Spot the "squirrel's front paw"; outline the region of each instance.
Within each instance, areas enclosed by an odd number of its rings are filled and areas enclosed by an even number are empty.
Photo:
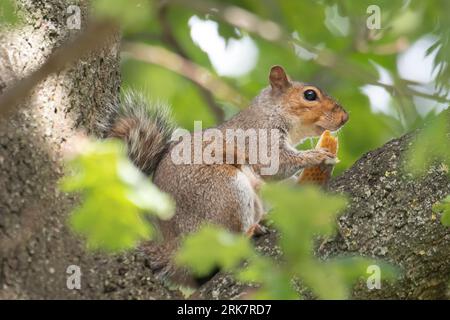
[[[306,158],[305,165],[305,166],[310,167],[308,166],[327,165],[333,165],[339,162],[335,155],[334,154],[323,149],[313,149],[315,150],[311,150],[305,151]]]

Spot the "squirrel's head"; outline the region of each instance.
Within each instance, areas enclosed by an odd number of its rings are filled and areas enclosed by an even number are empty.
[[[321,135],[324,130],[328,130],[333,131],[337,130],[347,122],[349,117],[347,112],[332,98],[316,86],[311,85],[290,80],[281,66],[273,66],[270,71],[269,80],[271,85],[270,89],[271,100],[276,102],[281,108],[290,126],[289,135],[292,142],[296,144],[305,138]]]

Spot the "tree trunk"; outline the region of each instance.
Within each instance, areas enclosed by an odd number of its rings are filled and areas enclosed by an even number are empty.
[[[359,255],[376,258],[393,263],[403,270],[401,280],[392,284],[382,282],[381,289],[368,289],[364,280],[356,284],[353,291],[353,299],[449,299],[448,290],[450,275],[450,228],[443,226],[440,221],[440,217],[432,212],[432,205],[450,193],[450,181],[448,177],[448,168],[442,164],[431,167],[423,179],[413,180],[403,169],[404,162],[403,155],[415,137],[413,133],[398,139],[392,140],[384,146],[365,155],[343,174],[331,182],[330,191],[343,192],[350,198],[349,206],[343,215],[338,218],[338,235],[321,246],[317,253],[320,257],[325,258],[340,255]],[[250,287],[234,282],[232,277],[226,274],[218,274],[199,290],[197,297],[209,299],[233,299],[242,297]],[[277,237],[275,231],[256,240],[258,250],[275,257],[278,252],[275,245]]]
[[[120,84],[119,63],[119,34],[102,49],[84,58],[68,70],[47,78],[24,100],[12,117],[0,121],[0,298],[172,298],[174,294],[155,281],[143,257],[136,254],[109,257],[98,254],[87,253],[83,245],[66,226],[67,216],[77,200],[59,191],[57,184],[63,173],[63,151],[78,131],[93,132],[93,119],[100,108],[104,107],[108,99],[118,94]],[[72,13],[67,11],[69,5],[66,0],[19,0],[19,4],[24,14],[24,26],[15,31],[3,31],[0,35],[0,92],[43,64],[53,50],[81,31],[68,29],[67,19]],[[66,271],[71,264],[81,267],[81,290],[69,290],[66,284],[68,275]],[[86,18],[87,1],[80,1],[83,28]]]

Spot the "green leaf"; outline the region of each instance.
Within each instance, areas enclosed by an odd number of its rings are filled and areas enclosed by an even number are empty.
[[[152,17],[152,8],[148,0],[96,0],[92,3],[93,11],[97,18],[105,18],[117,20],[128,31],[135,32],[133,31],[143,30]]]
[[[341,257],[324,261],[308,261],[299,265],[298,270],[299,277],[322,299],[348,299],[351,293],[350,289],[352,284],[359,279],[366,281],[368,275],[368,266],[377,266],[380,270],[380,280],[387,281],[391,281],[395,279],[398,274],[398,270],[391,265],[381,261],[360,257]]]
[[[307,186],[299,188],[294,188],[284,185],[266,185],[263,190],[263,197],[268,200],[273,207],[273,211],[270,216],[274,223],[275,228],[277,228],[283,236],[280,240],[280,244],[285,254],[291,259],[299,259],[311,254],[313,245],[312,240],[314,236],[321,235],[331,235],[335,229],[335,219],[337,215],[346,205],[346,201],[343,196],[333,195],[328,195],[313,186]]]
[[[221,228],[214,226],[204,226],[196,233],[185,238],[181,248],[178,252],[175,259],[177,264],[187,266],[196,274],[200,276],[208,275],[215,267],[220,267],[226,270],[230,270],[249,257],[253,254],[253,250],[248,238],[243,235],[233,234]]]
[[[350,295],[350,287],[358,278],[367,277],[367,266],[378,265],[383,273],[383,280],[392,279],[396,273],[396,269],[385,263],[369,259],[356,257],[331,259],[324,261],[319,260],[314,256],[313,241],[317,235],[332,235],[334,228],[336,215],[347,205],[344,197],[327,194],[317,188],[310,186],[303,188],[293,188],[283,185],[266,185],[262,192],[274,207],[269,217],[273,219],[273,225],[281,232],[278,242],[283,256],[275,260],[270,257],[262,256],[253,249],[245,235],[235,235],[221,228],[212,226],[204,227],[197,233],[186,237],[182,246],[176,256],[177,265],[189,267],[196,275],[205,276],[217,266],[233,272],[239,281],[259,284],[259,289],[252,293],[251,297],[257,299],[299,299],[299,294],[294,288],[292,279],[299,279],[321,299],[344,299]],[[243,260],[247,260],[243,268],[238,268]]]
[[[440,202],[435,204],[433,207],[433,211],[437,213],[442,213],[441,221],[445,226],[449,226],[450,228],[450,195]]]
[[[77,232],[86,237],[88,247],[92,249],[102,249],[109,252],[115,252],[135,247],[139,241],[151,239],[153,227],[146,219],[144,214],[152,214],[162,219],[167,219],[171,217],[174,207],[170,197],[157,189],[127,158],[122,144],[114,139],[104,141],[90,141],[81,147],[83,151],[70,160],[69,165],[73,172],[62,179],[61,186],[65,192],[79,192],[83,200],[80,206],[74,210],[70,218],[70,226]]]

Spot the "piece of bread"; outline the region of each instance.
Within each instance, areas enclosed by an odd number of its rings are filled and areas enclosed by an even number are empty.
[[[321,166],[317,166],[304,169],[300,175],[298,179],[299,184],[307,183],[311,183],[320,185],[324,185],[330,180],[334,166],[335,165],[323,165]],[[323,148],[337,156],[338,149],[338,138],[331,135],[330,131],[325,130],[322,134],[316,146],[316,149]]]

